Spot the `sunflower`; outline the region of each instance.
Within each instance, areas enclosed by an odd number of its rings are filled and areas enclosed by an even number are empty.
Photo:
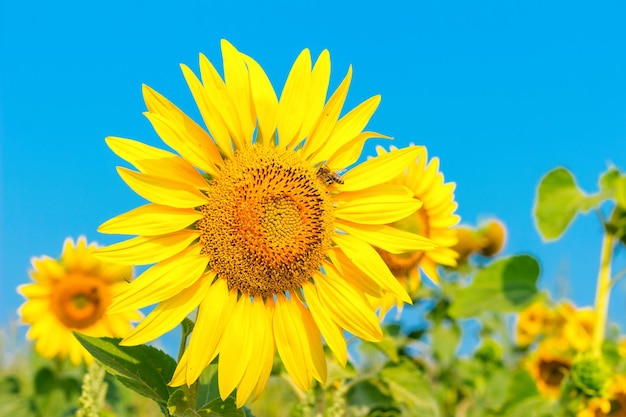
[[[457,253],[451,247],[457,243],[456,231],[452,228],[461,220],[459,216],[454,213],[458,205],[454,200],[455,183],[444,183],[444,176],[439,170],[439,159],[434,157],[429,162],[425,148],[423,153],[409,165],[407,169],[396,176],[387,183],[393,186],[403,186],[409,189],[415,198],[422,201],[423,205],[417,211],[402,219],[391,222],[387,226],[428,237],[438,246],[432,250],[416,250],[403,253],[391,252],[379,247],[378,251],[387,265],[402,285],[409,290],[409,294],[414,295],[420,284],[420,268],[429,279],[435,282],[439,282],[438,265],[456,266]],[[384,312],[389,308],[391,299],[388,295],[382,302]],[[379,154],[387,155],[385,151],[379,147]]]
[[[556,313],[542,300],[540,301],[535,301],[519,313],[516,324],[516,340],[519,346],[527,346],[533,343],[539,336],[553,333],[555,330]]]
[[[105,312],[114,296],[125,286],[132,274],[132,268],[101,261],[92,255],[97,245],[92,243],[88,245],[85,237],[79,237],[75,244],[71,238],[66,239],[60,259],[53,259],[47,256],[33,258],[30,276],[35,282],[19,286],[17,291],[27,299],[18,311],[22,321],[31,326],[27,333],[27,339],[36,340],[35,349],[46,358],[69,358],[73,364],[92,363],[93,359],[71,333],[75,331],[91,336],[102,337],[119,337],[127,335],[130,330],[130,322],[139,320],[142,316],[139,312],[131,310],[114,314]]]
[[[251,396],[259,396],[268,380],[276,350],[292,379],[303,390],[310,388],[312,380],[325,381],[326,365],[321,336],[344,366],[348,357],[343,330],[369,341],[381,340],[382,332],[370,299],[388,293],[405,302],[411,301],[374,248],[395,252],[432,249],[435,245],[426,238],[385,225],[411,214],[422,205],[405,186],[385,184],[425,151],[420,147],[409,147],[362,162],[341,176],[336,172],[352,165],[359,159],[365,140],[386,136],[363,130],[379,104],[380,96],[371,97],[340,118],[352,74],[351,69],[327,102],[326,97],[330,73],[329,52],[323,51],[313,66],[309,50],[302,51],[292,67],[279,100],[260,64],[222,40],[223,79],[208,59],[200,54],[200,79],[185,64],[181,68],[206,126],[206,131],[158,92],[144,86],[143,92],[148,111],[146,115],[162,140],[179,154],[154,148],[129,139],[106,138],[112,150],[139,170],[117,169],[123,180],[149,203],[103,223],[100,232],[139,235],[98,251],[100,258],[128,264],[154,264],[128,286],[127,290],[114,300],[110,312],[124,311],[159,303],[153,311],[122,343],[130,346],[150,341],[169,331],[197,307],[196,325],[170,384],[176,386],[193,383],[209,363],[218,356],[218,387],[223,400],[237,388],[236,401],[239,407]]]
[[[562,383],[571,368],[573,360],[572,356],[562,349],[562,346],[554,339],[545,339],[529,359],[527,363],[527,367],[536,384],[538,391],[546,397],[556,399],[559,395]]]

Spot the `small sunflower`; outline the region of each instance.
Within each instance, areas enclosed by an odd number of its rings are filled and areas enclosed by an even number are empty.
[[[516,324],[516,340],[519,346],[527,346],[535,342],[538,337],[544,335],[549,335],[555,331],[555,324],[556,314],[543,300],[534,302],[519,313]]]
[[[27,339],[36,340],[35,349],[45,358],[69,358],[74,365],[83,361],[89,364],[93,362],[93,358],[72,335],[73,330],[94,337],[121,337],[127,335],[131,329],[130,322],[141,319],[141,313],[131,310],[114,314],[106,313],[113,297],[123,289],[131,278],[133,268],[102,261],[93,256],[96,244],[87,244],[85,237],[79,237],[75,244],[72,239],[66,239],[60,259],[55,259],[45,256],[32,258],[30,276],[35,282],[19,286],[17,291],[27,299],[18,311],[23,322],[31,326],[27,333]]]
[[[100,232],[139,235],[99,251],[100,258],[127,264],[155,264],[130,284],[125,292],[115,299],[110,312],[124,311],[159,303],[150,315],[121,343],[131,345],[147,342],[172,329],[197,307],[196,325],[170,384],[176,386],[195,382],[205,367],[218,356],[218,379],[221,398],[226,398],[237,387],[236,402],[239,407],[251,396],[259,396],[268,380],[276,350],[295,383],[306,391],[313,380],[325,381],[326,363],[322,346],[322,336],[341,363],[346,364],[347,352],[343,329],[365,340],[378,341],[383,335],[375,312],[367,297],[382,297],[386,292],[405,302],[411,301],[374,248],[396,253],[435,247],[429,239],[385,225],[411,214],[422,205],[405,186],[384,184],[424,152],[422,147],[410,147],[373,158],[339,176],[336,172],[352,165],[359,159],[365,140],[386,136],[363,130],[379,104],[380,96],[371,97],[340,118],[352,74],[351,69],[327,102],[326,98],[330,74],[329,52],[323,51],[313,66],[308,49],[297,57],[279,99],[260,64],[222,40],[223,79],[206,57],[200,54],[200,79],[186,65],[181,68],[206,126],[206,131],[158,92],[144,85],[143,92],[148,111],[146,115],[161,138],[176,154],[122,138],[106,138],[112,150],[139,170],[117,169],[126,184],[150,203],[107,221],[100,228]]]
[[[562,382],[571,369],[573,357],[565,351],[563,351],[561,346],[552,339],[545,339],[529,359],[527,366],[530,373],[533,378],[540,393],[548,398],[556,399],[559,395]]]
[[[402,285],[408,289],[410,295],[414,295],[420,284],[420,270],[435,283],[439,282],[438,265],[455,266],[458,255],[452,248],[457,242],[456,232],[453,227],[460,221],[460,217],[454,213],[458,205],[454,199],[455,183],[444,183],[444,176],[439,170],[439,159],[435,157],[429,160],[425,149],[407,168],[387,183],[394,186],[403,186],[409,189],[415,198],[423,203],[419,209],[405,218],[388,223],[388,226],[427,237],[438,246],[434,249],[425,251],[421,250],[408,251],[404,253],[390,252],[380,248],[378,251],[387,265]],[[383,310],[388,309],[390,298],[382,301]],[[379,154],[386,155],[385,151],[379,147]]]

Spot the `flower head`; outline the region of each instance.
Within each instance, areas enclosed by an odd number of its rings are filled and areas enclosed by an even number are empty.
[[[405,253],[391,252],[380,249],[378,251],[392,272],[404,287],[408,289],[410,294],[414,295],[420,285],[420,270],[435,283],[439,281],[438,265],[456,266],[458,254],[450,248],[457,243],[456,231],[452,228],[460,221],[460,217],[454,213],[458,205],[454,199],[455,183],[444,183],[444,176],[439,170],[439,158],[428,159],[427,153],[425,149],[422,155],[388,183],[391,185],[407,187],[412,193],[414,197],[423,203],[419,209],[405,218],[392,222],[389,226],[427,237],[438,246],[434,249],[425,251],[421,250],[410,251]],[[382,300],[383,310],[389,307],[388,300]],[[379,147],[379,154],[385,155],[384,151]]]
[[[539,335],[547,335],[554,331],[556,314],[543,300],[539,301],[535,301],[519,313],[516,325],[516,337],[517,343],[521,346],[527,346],[533,343]]]
[[[96,247],[93,243],[88,245],[85,237],[79,237],[75,244],[72,239],[66,239],[60,259],[54,259],[47,256],[32,259],[32,269],[29,274],[35,282],[19,286],[17,291],[27,299],[19,310],[21,320],[31,326],[26,334],[29,339],[36,340],[35,349],[46,358],[67,357],[75,364],[93,362],[93,358],[80,344],[73,335],[73,331],[96,337],[121,337],[129,333],[131,321],[139,320],[142,316],[139,312],[131,310],[114,314],[106,313],[112,299],[126,284],[131,278],[133,268],[99,260],[92,254]]]
[[[101,226],[100,232],[139,235],[99,251],[99,257],[129,264],[154,264],[115,299],[110,311],[123,311],[158,303],[152,313],[122,342],[131,345],[150,341],[173,328],[194,309],[198,308],[197,320],[187,348],[178,365],[171,385],[193,384],[207,365],[218,356],[219,393],[224,399],[237,387],[237,406],[262,392],[269,376],[276,350],[292,379],[301,389],[309,389],[312,380],[325,381],[326,364],[322,346],[322,336],[342,364],[348,359],[343,329],[365,340],[380,340],[383,334],[369,298],[391,293],[393,297],[411,302],[374,248],[397,253],[410,250],[427,250],[436,246],[427,239],[386,225],[411,214],[422,205],[405,186],[384,184],[425,152],[422,147],[412,147],[376,157],[353,168],[340,176],[337,172],[354,164],[359,158],[366,139],[385,136],[363,130],[381,100],[373,96],[340,118],[351,78],[351,69],[330,98],[326,100],[330,71],[330,55],[324,50],[313,66],[308,49],[297,57],[279,99],[259,63],[222,41],[224,73],[223,79],[207,58],[200,54],[200,79],[186,66],[181,67],[206,126],[205,130],[164,97],[147,86],[143,90],[148,118],[159,135],[178,155],[123,138],[106,139],[112,150],[139,170],[117,169],[130,188],[151,202],[108,221]]]
[[[528,370],[533,378],[540,393],[549,398],[558,398],[562,383],[571,368],[573,359],[572,356],[562,350],[560,346],[551,343],[552,339],[545,339],[539,346],[536,352],[534,352],[527,363]]]

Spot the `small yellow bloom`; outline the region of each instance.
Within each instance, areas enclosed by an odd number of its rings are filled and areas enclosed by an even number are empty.
[[[561,384],[571,367],[573,359],[572,356],[562,351],[560,346],[552,343],[552,339],[545,339],[539,346],[537,350],[528,358],[527,367],[535,382],[540,393],[549,398],[557,399],[560,392]]]
[[[457,242],[456,231],[452,228],[459,222],[460,217],[454,213],[458,205],[454,199],[455,183],[444,183],[444,176],[439,170],[439,158],[428,159],[427,153],[425,149],[423,154],[403,172],[387,183],[391,185],[407,187],[412,193],[414,198],[422,202],[422,206],[414,213],[409,216],[391,223],[387,226],[428,237],[438,246],[434,249],[426,251],[418,250],[399,253],[393,253],[382,249],[378,250],[386,264],[402,285],[408,289],[410,295],[414,296],[420,284],[420,270],[435,283],[439,282],[438,265],[456,266],[458,255],[452,248]],[[394,303],[390,294],[382,299],[382,309],[384,313]],[[379,154],[385,154],[384,149],[378,148]]]
[[[464,225],[455,228],[457,239],[457,243],[451,248],[459,254],[458,264],[464,264],[471,255],[478,253],[486,257],[493,257],[502,251],[506,245],[507,233],[506,225],[498,219],[493,218],[484,222],[475,228]]]
[[[31,325],[27,333],[27,339],[36,340],[35,349],[46,358],[69,358],[74,365],[83,361],[89,364],[93,362],[93,358],[80,344],[73,335],[73,331],[96,337],[121,337],[128,334],[131,327],[130,322],[138,320],[143,316],[134,310],[110,315],[106,311],[113,297],[126,287],[132,275],[131,267],[118,265],[102,261],[94,257],[95,244],[88,245],[85,237],[79,237],[75,245],[71,238],[66,239],[60,259],[53,259],[47,256],[31,259],[33,269],[29,273],[35,282],[19,286],[17,291],[27,299],[18,311],[23,323]]]
[[[236,403],[240,406],[263,391],[271,371],[276,350],[296,385],[306,391],[314,380],[325,381],[327,371],[322,336],[341,364],[346,364],[347,350],[343,329],[365,340],[379,341],[383,334],[370,299],[388,293],[407,303],[412,300],[396,280],[374,248],[394,253],[435,248],[431,240],[387,225],[413,214],[422,204],[406,186],[385,184],[426,152],[422,147],[411,147],[375,157],[342,173],[359,159],[366,139],[386,137],[374,132],[363,131],[381,100],[375,95],[340,117],[351,79],[352,68],[327,101],[331,59],[325,50],[314,63],[306,48],[295,60],[279,99],[261,65],[226,41],[222,41],[224,78],[204,55],[200,55],[200,78],[183,64],[183,72],[207,129],[200,126],[166,98],[145,85],[143,91],[148,117],[160,138],[179,154],[175,154],[124,138],[107,138],[107,143],[115,153],[136,167],[138,171],[118,167],[118,172],[131,189],[151,202],[103,223],[100,232],[139,235],[99,251],[100,258],[127,264],[154,264],[115,299],[110,311],[124,311],[159,303],[153,311],[122,343],[130,346],[157,338],[174,327],[198,307],[196,325],[170,385],[193,384],[208,364],[218,356],[219,393],[223,399],[237,388]]]
[[[521,346],[527,346],[531,344],[536,340],[538,336],[550,334],[554,329],[554,325],[555,313],[542,301],[536,301],[519,313],[516,325],[516,337],[517,343]]]
[[[592,340],[595,313],[592,308],[577,308],[573,305],[569,303],[564,303],[559,305],[556,309],[558,325],[557,336],[562,339],[562,343],[568,345],[574,350],[580,352],[584,352],[590,349]]]

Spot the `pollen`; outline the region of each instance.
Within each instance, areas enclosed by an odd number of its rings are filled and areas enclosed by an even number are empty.
[[[278,148],[257,145],[238,151],[233,158],[226,162],[220,175],[212,180],[207,193],[210,202],[200,208],[204,216],[196,225],[201,232],[200,241],[203,253],[208,255],[210,264],[220,277],[226,279],[229,286],[246,295],[268,297],[296,290],[311,277],[312,272],[320,269],[324,255],[330,246],[334,220],[332,209],[332,200],[326,185],[316,176],[316,168],[304,162],[297,153],[284,151]]]
[[[101,279],[81,274],[72,274],[62,281],[58,283],[51,301],[52,310],[60,321],[67,327],[71,329],[84,329],[96,323],[104,316],[106,309],[111,301],[111,295],[106,285]]]

